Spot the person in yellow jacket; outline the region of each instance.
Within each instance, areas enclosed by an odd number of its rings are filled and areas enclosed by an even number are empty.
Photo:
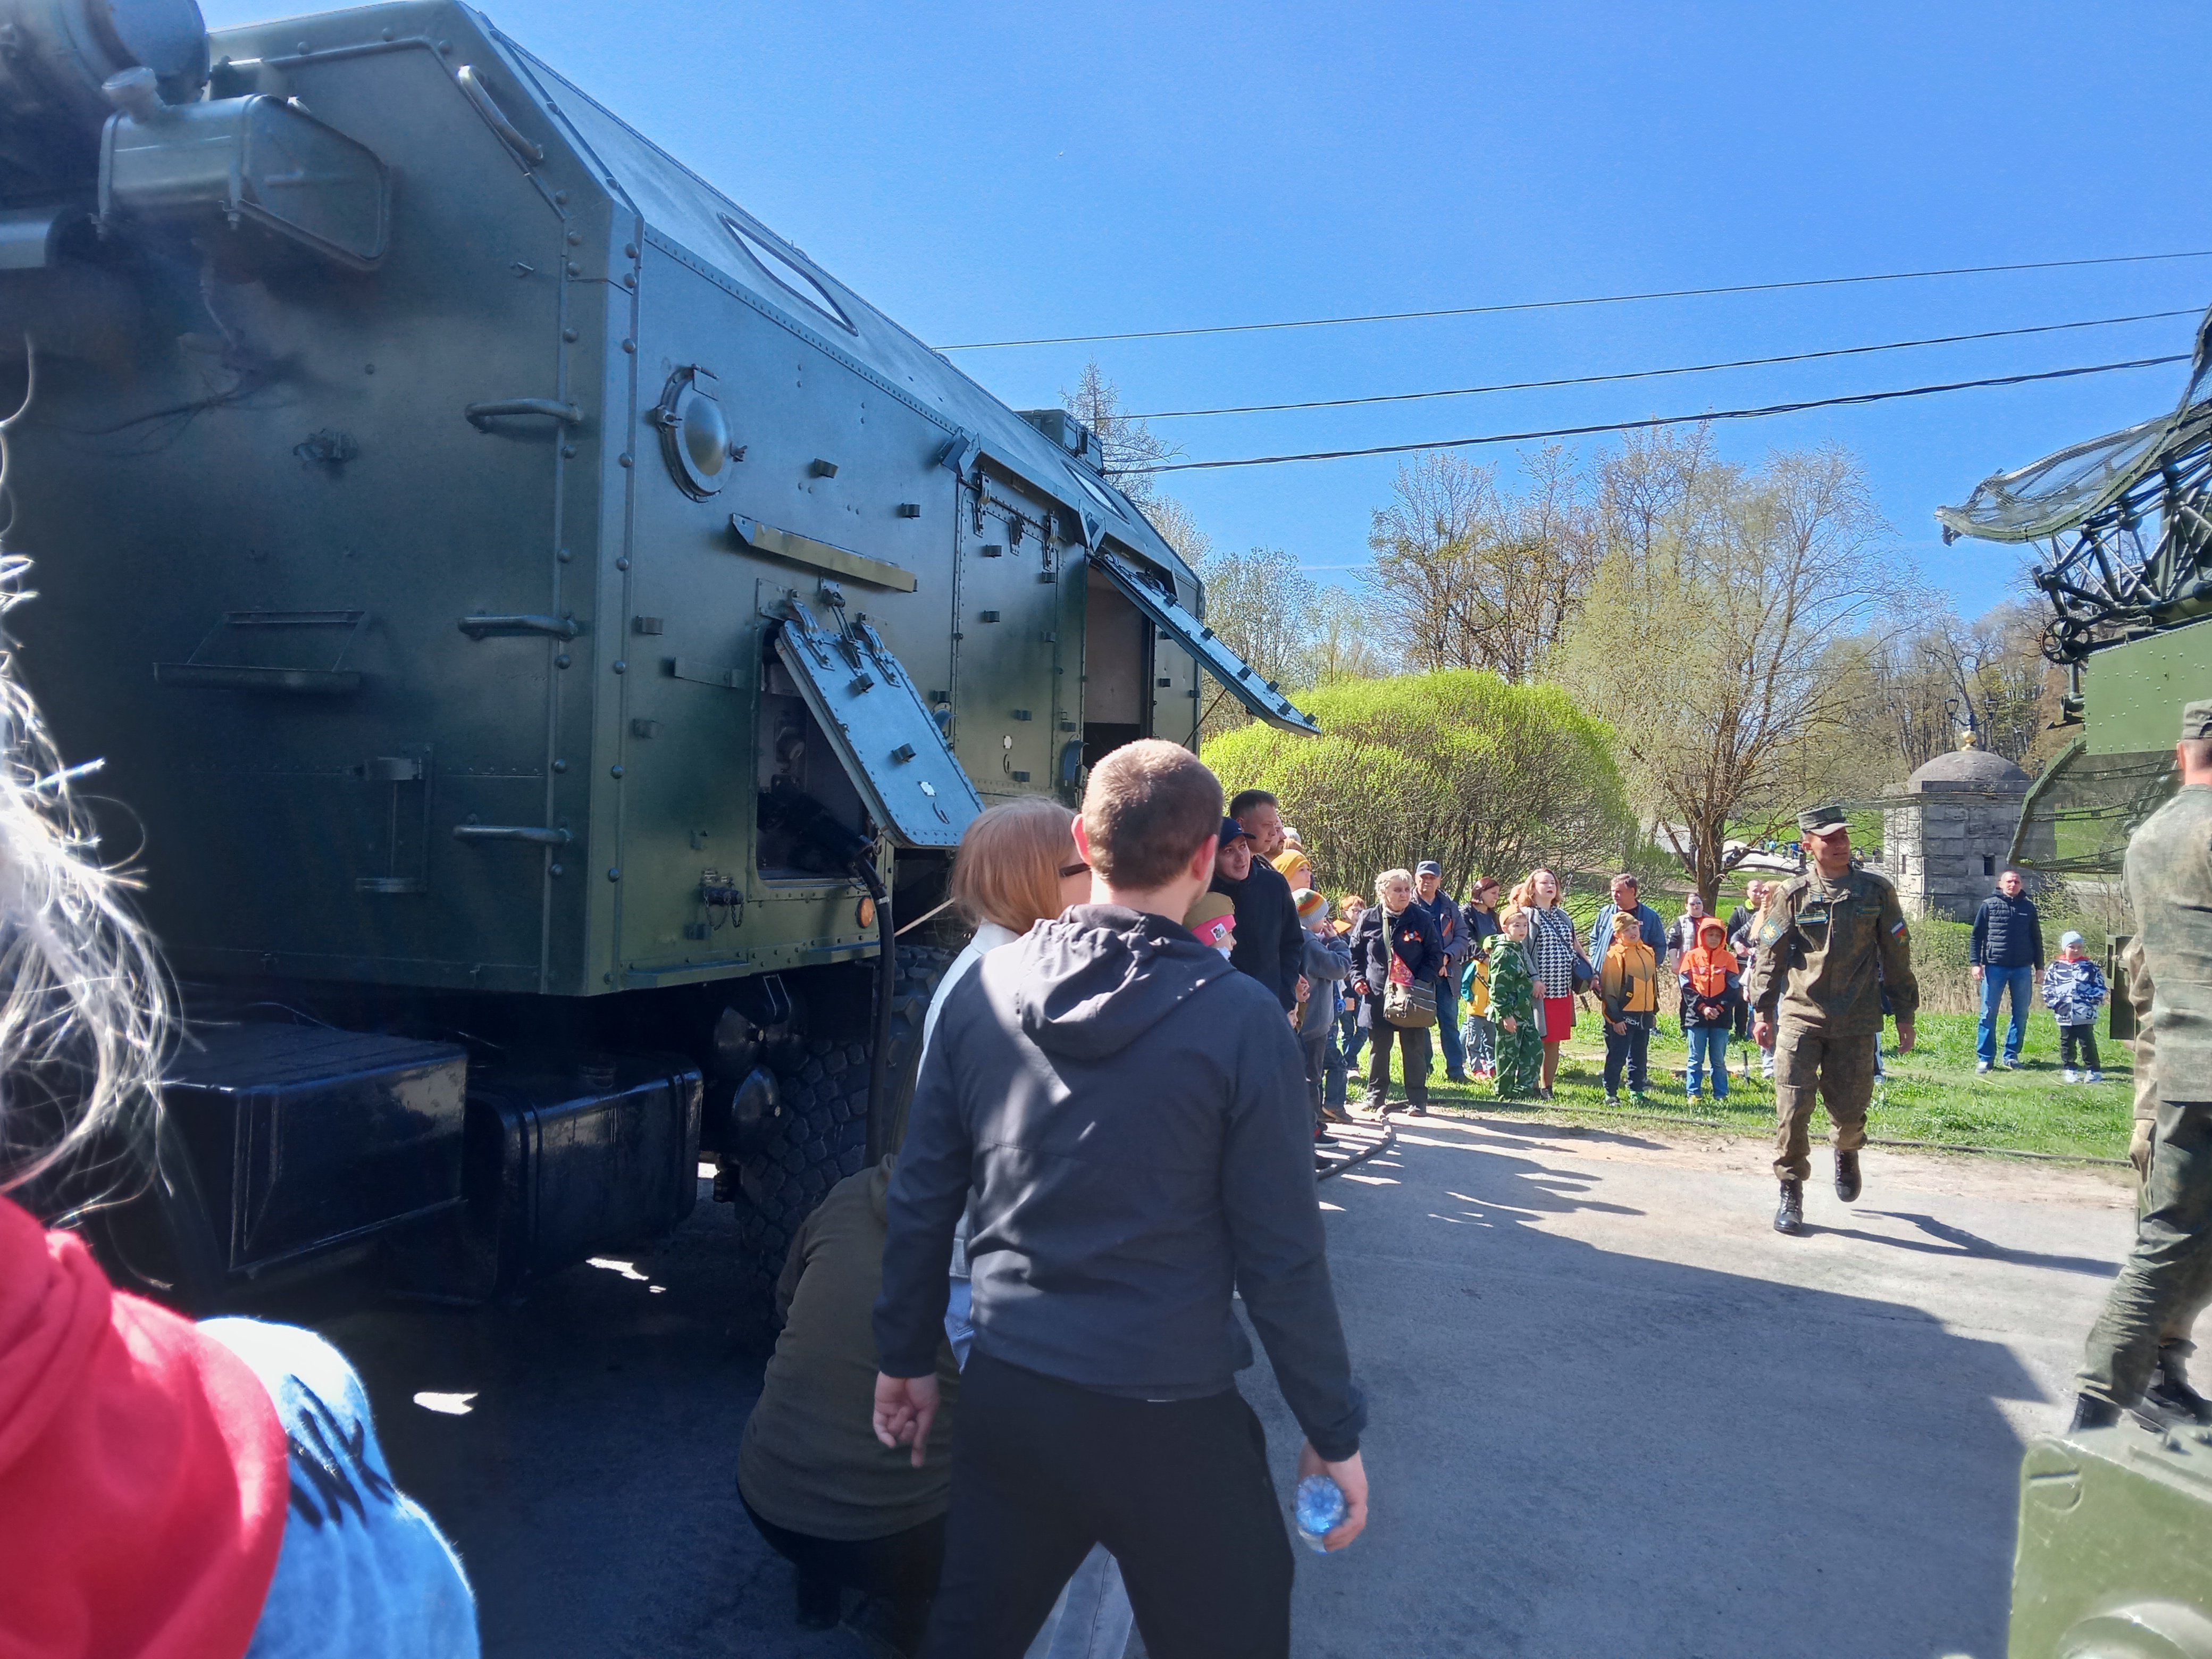
[[[1613,917],[1612,938],[1598,971],[1598,988],[1603,1005],[1605,1031],[1604,1085],[1607,1104],[1617,1106],[1624,1069],[1632,1101],[1640,1105],[1646,1098],[1648,1045],[1657,1011],[1657,957],[1642,934],[1640,919],[1632,911],[1617,911]]]

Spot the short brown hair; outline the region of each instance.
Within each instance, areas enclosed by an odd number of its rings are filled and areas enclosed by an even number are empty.
[[[1276,806],[1279,811],[1279,804],[1275,794],[1264,789],[1249,788],[1240,792],[1230,800],[1226,815],[1242,821],[1246,814],[1260,805]]]
[[[1195,855],[1201,843],[1218,834],[1223,816],[1222,787],[1214,775],[1190,750],[1163,739],[1141,739],[1112,750],[1091,770],[1081,814],[1091,862],[1097,873],[1116,886],[1139,890],[1159,888],[1174,879]]]
[[[1036,922],[1061,914],[1060,869],[1077,860],[1071,832],[1073,813],[1048,798],[1031,796],[994,806],[974,819],[962,836],[951,878],[951,896],[972,921],[988,921],[1024,933]]]

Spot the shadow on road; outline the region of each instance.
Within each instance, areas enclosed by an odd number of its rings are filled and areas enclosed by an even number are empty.
[[[1344,1558],[1300,1557],[1296,1652],[1304,1659],[1382,1654],[1778,1659],[2002,1653],[2018,1444],[1995,1404],[2039,1392],[2005,1346],[1952,1331],[1922,1305],[1784,1283],[1762,1201],[1686,1218],[1660,1165],[1631,1159],[1572,1169],[1553,1127],[1548,1156],[1487,1125],[1406,1134],[1390,1155],[1328,1186],[1333,1270],[1374,1420],[1364,1447],[1376,1494],[1370,1533]],[[480,1596],[485,1653],[494,1657],[855,1655],[851,1637],[792,1626],[788,1571],[754,1538],[732,1490],[736,1449],[763,1358],[742,1324],[731,1212],[708,1203],[658,1248],[556,1275],[521,1305],[468,1311],[394,1307],[325,1323],[366,1375],[398,1476],[457,1538]],[[1988,1261],[1992,1272],[2105,1273],[2108,1264],[2007,1249],[1928,1217],[1905,1216],[1931,1238],[1877,1261],[1913,1262],[1917,1250]],[[1267,1422],[1279,1480],[1286,1483],[1299,1439],[1262,1364],[1242,1383]],[[1688,1225],[1720,1242],[1735,1272],[1665,1260]],[[1551,1231],[1565,1220],[1606,1246]]]
[[[1963,1256],[2109,1279],[2118,1273],[2120,1262],[2094,1258],[2052,1255],[2008,1249],[1924,1214],[1893,1212],[1868,1211],[1862,1212],[1909,1222],[1940,1243],[1935,1243],[1829,1226],[1807,1225],[1807,1233],[1818,1232],[1943,1256]]]
[[[2002,1343],[1954,1334],[1933,1313],[1908,1303],[1777,1282],[1792,1245],[1768,1234],[1763,1198],[1709,1218],[1741,1273],[1655,1259],[1701,1223],[1650,1164],[1607,1161],[1596,1175],[1498,1147],[1499,1137],[1478,1133],[1401,1147],[1398,1188],[1363,1192],[1332,1223],[1332,1264],[1375,1419],[1364,1447],[1376,1498],[1370,1532],[1346,1558],[1300,1562],[1297,1654],[1323,1659],[1385,1653],[1833,1659],[2002,1651],[2020,1444],[1995,1402],[2042,1392]],[[1247,1381],[1279,1451],[1298,1439],[1271,1385]],[[2086,1272],[2077,1259],[2012,1252],[1975,1240],[1990,1261]],[[1613,1249],[1547,1230],[1559,1218],[1595,1214]]]

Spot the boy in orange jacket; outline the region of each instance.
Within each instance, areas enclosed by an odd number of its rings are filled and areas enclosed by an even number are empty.
[[[1737,1009],[1742,1004],[1739,960],[1728,947],[1726,927],[1717,918],[1706,917],[1698,924],[1697,945],[1683,953],[1679,967],[1684,1031],[1688,1042],[1687,1097],[1691,1103],[1701,1102],[1704,1072],[1710,1066],[1715,1100],[1724,1100],[1728,1094],[1727,1044]]]

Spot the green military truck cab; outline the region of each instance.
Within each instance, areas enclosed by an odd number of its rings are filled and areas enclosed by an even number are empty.
[[[6,550],[35,560],[38,602],[20,612],[19,664],[68,755],[100,757],[104,841],[144,869],[144,909],[181,981],[194,1031],[179,1050],[166,1158],[170,1259],[202,1304],[352,1251],[389,1256],[428,1294],[494,1294],[689,1208],[700,1155],[715,1160],[769,1272],[804,1207],[896,1132],[893,1103],[940,949],[886,950],[896,921],[935,911],[960,832],[991,801],[1048,793],[1072,804],[1098,756],[1139,736],[1194,739],[1202,673],[1279,726],[1311,724],[1206,629],[1199,580],[1104,472],[1095,437],[1060,410],[1017,413],[465,6],[440,3],[365,6],[207,35],[192,0],[0,0],[0,407],[9,408]]]

